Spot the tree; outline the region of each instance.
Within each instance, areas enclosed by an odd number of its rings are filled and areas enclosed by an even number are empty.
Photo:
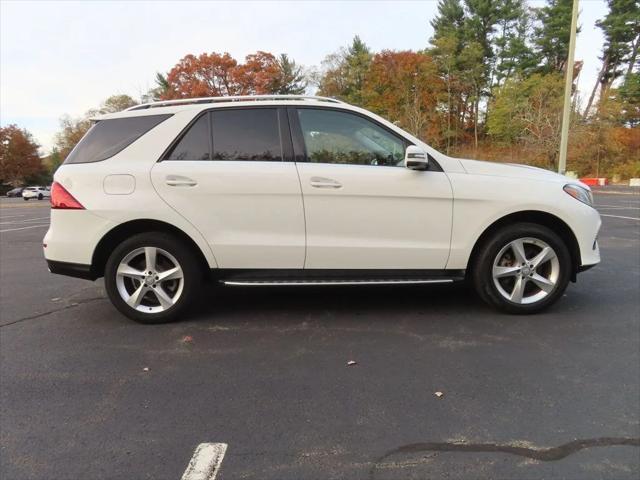
[[[269,52],[259,51],[245,57],[245,63],[239,63],[227,53],[220,54],[215,52],[202,54],[197,57],[190,54],[182,58],[169,72],[165,78],[159,74],[156,79],[158,86],[155,92],[163,99],[248,95],[303,92],[307,86],[302,69],[294,61],[284,54],[277,58]]]
[[[531,32],[531,24],[528,9],[524,0],[504,0],[496,28],[498,32],[493,42],[495,46],[494,86],[500,86],[513,75],[517,75],[521,77],[527,76],[536,65],[534,54],[529,44],[529,36]]]
[[[60,120],[60,126],[61,130],[55,135],[55,147],[58,151],[61,158],[65,159],[90,128],[91,126],[91,122],[87,117],[79,118],[73,118],[68,115],[64,115]]]
[[[395,52],[386,50],[376,54],[373,58],[368,72],[364,80],[364,84],[361,94],[366,107],[383,116],[397,122],[416,136],[427,139],[432,144],[437,145],[442,143],[441,117],[436,108],[439,97],[444,89],[444,85],[438,74],[437,67],[431,57],[424,53],[408,51]]]
[[[534,29],[534,41],[536,48],[537,59],[542,72],[546,73],[563,71],[568,56],[573,0],[547,0],[547,5],[534,10],[538,24]]]
[[[492,106],[492,115],[488,119],[487,125],[489,135],[496,141],[509,145],[518,144],[525,148],[532,150],[534,154],[541,156],[545,167],[554,168],[557,157],[560,133],[562,102],[564,86],[562,74],[558,73],[546,74],[535,74],[524,80],[512,79],[497,91]]]
[[[631,73],[637,58],[638,46],[640,42],[640,4],[635,0],[608,0],[609,12],[603,20],[596,22],[597,26],[602,30],[605,38],[601,59],[602,65],[583,115],[588,115],[598,90],[600,91],[600,96],[604,97],[614,81],[624,73],[624,64],[628,65],[626,71],[627,75]]]
[[[95,116],[119,112],[139,104],[135,100],[128,95],[124,94],[117,94],[109,97],[104,101],[98,109],[91,109],[84,115],[87,117]]]
[[[32,136],[27,130],[18,128],[14,123],[5,127],[0,127],[0,179],[2,183],[8,183],[14,186],[20,185],[28,178],[42,173],[43,167],[38,152],[39,145],[34,141]]]
[[[304,94],[308,83],[303,68],[295,63],[295,61],[289,58],[287,54],[282,54],[277,58],[278,73],[275,78],[271,89],[272,93],[281,94],[290,94],[297,95]]]
[[[372,54],[369,48],[359,37],[355,36],[350,46],[326,57],[323,62],[324,72],[321,78],[319,88],[319,94],[338,98],[357,105],[363,105],[362,91],[367,73],[372,59]]]

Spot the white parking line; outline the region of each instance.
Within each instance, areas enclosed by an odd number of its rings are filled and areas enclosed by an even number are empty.
[[[13,220],[4,222],[0,222],[0,225],[13,224],[22,224],[40,220],[49,220],[50,217],[46,216],[48,217],[41,217],[25,219],[17,220]]]
[[[8,229],[0,230],[0,233],[8,232],[13,231],[28,229],[42,227],[49,227],[49,226],[48,222],[47,224],[37,225],[24,227],[18,228]]]
[[[223,443],[200,443],[197,447],[181,479],[182,480],[214,480],[219,470],[228,445]]]
[[[640,221],[640,218],[631,217],[623,216],[610,215],[604,214],[600,214],[601,217],[607,217],[616,218],[633,220]]]

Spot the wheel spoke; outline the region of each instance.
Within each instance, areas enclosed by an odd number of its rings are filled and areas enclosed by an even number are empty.
[[[120,264],[118,267],[117,274],[126,277],[135,278],[139,280],[145,275],[145,272],[136,269],[127,264]]]
[[[534,282],[540,289],[547,293],[551,292],[556,284],[548,279],[536,273],[529,279]]]
[[[143,297],[146,290],[144,283],[142,283],[131,295],[126,301],[128,305],[134,308],[138,307]]]
[[[166,293],[160,285],[157,285],[157,287],[151,290],[155,295],[163,308],[165,309],[170,307],[174,304],[174,300]]]
[[[518,277],[514,285],[514,287],[510,296],[510,301],[517,303],[522,303],[525,287],[528,280],[524,277]]]
[[[174,280],[183,278],[183,273],[181,268],[178,266],[171,269],[158,273],[158,278],[157,282],[161,282],[170,280]]]
[[[531,261],[532,266],[533,264],[533,268],[538,268],[539,266],[556,257],[554,250],[550,247],[546,245]]]
[[[156,271],[156,263],[157,249],[154,247],[145,247],[145,255],[146,267],[145,267],[147,271]]]
[[[511,267],[497,266],[493,266],[493,278],[500,278],[509,277],[517,275],[518,271],[519,271],[519,267]]]
[[[526,263],[527,261],[526,254],[524,248],[524,244],[521,238],[513,241],[510,245],[516,260],[519,263]]]

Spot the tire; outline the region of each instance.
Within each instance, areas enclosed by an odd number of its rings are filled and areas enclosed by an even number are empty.
[[[30,199],[27,197],[23,197],[24,202],[25,201],[28,201]]]
[[[530,314],[542,311],[557,301],[563,294],[571,277],[572,263],[569,251],[563,240],[549,228],[535,223],[519,223],[502,228],[492,234],[480,247],[479,253],[471,267],[471,278],[476,292],[489,305],[506,312],[516,314]]]
[[[41,194],[38,195],[38,200],[42,200],[43,199],[43,195]]]
[[[157,324],[170,322],[182,318],[197,297],[203,282],[203,270],[193,252],[182,241],[170,234],[162,232],[150,232],[135,235],[118,245],[108,259],[105,268],[105,285],[108,296],[115,307],[127,317],[137,322],[147,324]],[[160,279],[162,274],[169,275],[165,280]],[[181,271],[174,270],[177,266]],[[151,263],[152,269],[147,268]]]

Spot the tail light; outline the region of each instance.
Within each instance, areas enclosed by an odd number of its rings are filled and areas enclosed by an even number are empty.
[[[59,182],[54,182],[51,189],[51,195],[50,200],[52,209],[85,209]]]

